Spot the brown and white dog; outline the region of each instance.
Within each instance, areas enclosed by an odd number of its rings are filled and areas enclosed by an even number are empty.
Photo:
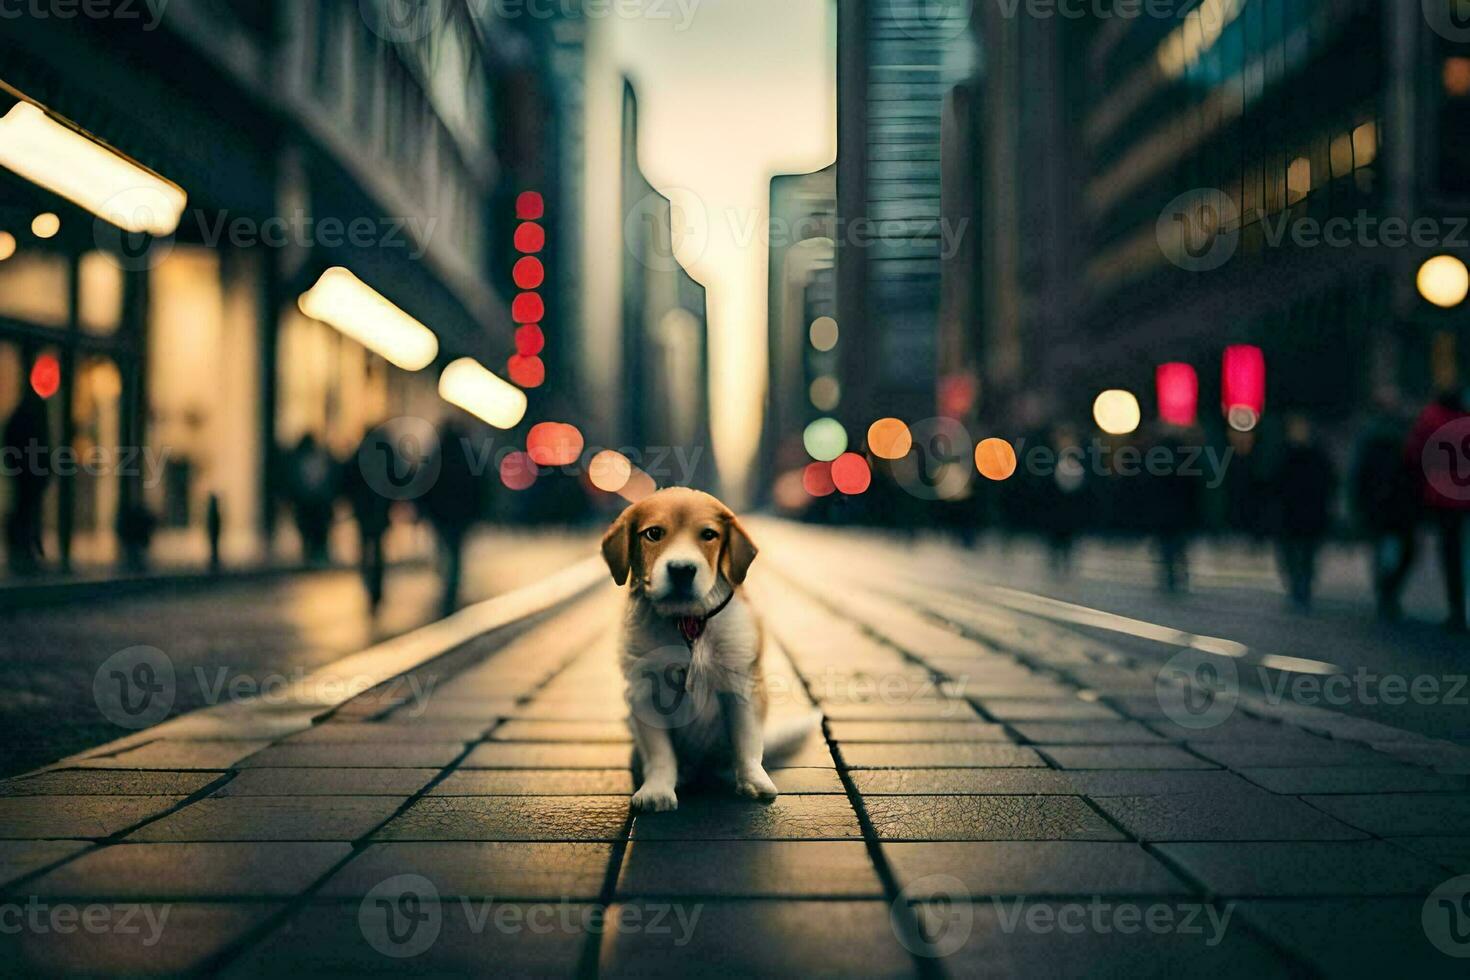
[[[740,590],[758,550],[731,510],[710,494],[684,488],[668,488],[627,508],[608,530],[602,542],[602,552],[617,585],[630,584],[621,640],[621,656],[632,729],[642,768],[642,784],[631,800],[637,810],[666,811],[678,807],[676,788],[702,771],[728,770],[738,794],[755,799],[774,799],[778,790],[762,764],[767,750],[792,748],[812,727],[809,720],[768,740],[764,727],[769,702],[762,669],[763,633],[756,614]]]

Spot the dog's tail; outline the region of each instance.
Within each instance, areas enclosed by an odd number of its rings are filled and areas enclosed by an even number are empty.
[[[799,715],[780,718],[768,723],[764,735],[764,759],[767,765],[793,753],[801,747],[811,734],[819,728],[823,717],[820,711],[815,710]]]

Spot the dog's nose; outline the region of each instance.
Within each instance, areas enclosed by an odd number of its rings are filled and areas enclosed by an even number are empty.
[[[674,589],[687,592],[691,590],[698,567],[693,562],[670,562],[667,568],[670,584]]]

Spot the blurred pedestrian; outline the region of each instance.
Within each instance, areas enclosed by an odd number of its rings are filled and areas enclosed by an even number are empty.
[[[481,514],[482,481],[471,455],[471,438],[465,428],[452,417],[441,425],[438,432],[438,477],[421,499],[422,509],[435,528],[443,579],[442,614],[446,616],[458,609],[465,539]]]
[[[29,574],[39,570],[44,553],[42,535],[44,499],[51,473],[51,452],[46,404],[29,386],[4,428],[3,437],[3,455],[0,460],[12,481],[12,508],[6,519],[6,544],[9,566],[14,573]]]
[[[209,566],[211,574],[217,574],[221,568],[221,541],[223,529],[223,517],[220,497],[218,493],[210,493],[208,497],[206,516],[206,528],[209,551]]]
[[[1470,416],[1462,393],[1455,389],[1445,391],[1425,408],[1412,428],[1405,447],[1404,459],[1417,475],[1421,502],[1431,517],[1439,537],[1439,550],[1449,612],[1445,627],[1454,632],[1466,631],[1465,579],[1463,537],[1466,513],[1470,510],[1470,475],[1462,472],[1470,463],[1464,445],[1470,434]]]
[[[1088,474],[1077,432],[1072,426],[1063,424],[1052,428],[1048,441],[1056,459],[1048,482],[1044,486],[1045,505],[1039,514],[1048,548],[1049,564],[1052,576],[1065,577],[1071,574],[1076,540],[1087,519]]]
[[[1404,435],[1409,423],[1399,416],[1392,393],[1380,393],[1376,398],[1376,412],[1365,425],[1356,448],[1352,479],[1353,502],[1358,523],[1369,540],[1371,569],[1379,615],[1393,621],[1400,616],[1400,594],[1415,556],[1420,507],[1413,472],[1407,464],[1403,453]]]
[[[394,472],[402,472],[406,464],[401,460],[391,439],[385,437],[380,428],[373,428],[365,435],[357,450],[346,460],[342,467],[341,488],[351,508],[358,529],[359,549],[359,569],[368,598],[370,611],[376,615],[383,599],[386,562],[384,540],[391,523],[391,500],[378,491],[364,469],[368,466],[392,467]],[[386,451],[394,458],[384,460],[381,455]]]
[[[1331,456],[1315,441],[1309,420],[1305,416],[1293,414],[1286,420],[1286,447],[1274,482],[1279,565],[1293,606],[1302,612],[1310,608],[1316,572],[1318,554],[1331,526],[1331,502],[1336,478]]]
[[[337,467],[330,454],[318,442],[313,434],[309,433],[301,438],[287,460],[287,492],[301,539],[305,560],[313,564],[324,564],[329,558],[328,545],[337,491]]]
[[[1147,487],[1148,521],[1155,539],[1160,565],[1160,586],[1165,593],[1174,594],[1187,591],[1189,579],[1189,548],[1191,535],[1199,528],[1202,502],[1201,489],[1202,475],[1197,469],[1184,466],[1184,460],[1195,458],[1196,454],[1184,452],[1187,446],[1197,446],[1203,441],[1200,431],[1165,426],[1146,456],[1167,459],[1167,465],[1146,470]]]

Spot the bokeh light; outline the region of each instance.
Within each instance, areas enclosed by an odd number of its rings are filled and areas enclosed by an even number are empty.
[[[525,292],[517,295],[512,304],[512,319],[519,324],[538,323],[544,319],[545,309],[543,299],[535,292]]]
[[[60,216],[50,212],[44,212],[36,216],[32,223],[31,230],[36,237],[43,239],[51,239],[59,233],[61,226]]]
[[[784,473],[775,481],[772,491],[772,499],[779,509],[789,511],[800,511],[807,503],[809,498],[804,483],[804,470],[792,470]]]
[[[844,453],[831,463],[831,478],[836,489],[846,495],[857,495],[866,491],[871,486],[871,471],[867,462],[863,457],[855,453]]]
[[[1009,479],[1016,471],[1018,463],[1014,447],[1006,440],[992,437],[982,440],[976,447],[974,455],[977,470],[985,478],[994,481],[1003,481]]]
[[[867,433],[868,448],[878,458],[892,460],[902,458],[908,454],[912,447],[912,436],[906,424],[897,418],[887,417],[873,422]]]
[[[809,397],[812,404],[820,411],[829,412],[835,409],[840,402],[841,392],[840,384],[836,378],[829,375],[821,375],[812,381],[809,390]]]
[[[1417,286],[1420,293],[1427,301],[1441,308],[1452,308],[1462,303],[1470,292],[1470,272],[1463,261],[1452,255],[1439,255],[1428,260],[1420,267],[1417,277]]]
[[[514,265],[512,274],[515,285],[519,288],[525,290],[531,290],[540,287],[545,279],[544,267],[540,260],[533,256],[523,256]]]
[[[512,382],[522,388],[533,389],[541,386],[545,380],[545,364],[538,356],[524,356],[517,354],[510,357],[507,362],[507,371]]]
[[[34,392],[43,399],[49,399],[59,390],[61,381],[61,367],[58,358],[51,354],[41,354],[34,362],[30,375],[30,384]]]
[[[646,498],[656,492],[657,486],[652,477],[643,471],[634,467],[627,482],[619,492],[622,497],[630,503],[636,503]]]
[[[544,199],[540,193],[533,191],[525,191],[518,195],[516,202],[516,215],[519,220],[536,220],[542,218],[544,214]]]
[[[588,478],[592,485],[599,490],[609,493],[619,493],[628,483],[632,475],[633,469],[631,462],[621,453],[611,449],[598,452],[588,464]]]
[[[829,496],[837,490],[832,477],[831,464],[826,462],[813,462],[805,467],[802,476],[803,489],[812,497],[822,497]]]
[[[837,345],[839,337],[839,328],[836,320],[829,316],[822,316],[815,319],[811,324],[809,330],[810,342],[815,349],[825,352],[830,351]]]
[[[541,226],[533,222],[525,222],[518,226],[514,234],[514,244],[516,249],[523,253],[539,253],[545,245],[545,232]]]
[[[514,451],[502,458],[499,469],[501,481],[509,489],[515,491],[524,491],[533,486],[539,473],[537,465],[527,452]]]
[[[532,427],[527,437],[527,451],[534,462],[540,466],[553,467],[571,465],[577,461],[585,445],[583,435],[574,425],[552,422],[541,422]]]
[[[537,324],[525,324],[516,330],[515,337],[516,353],[522,356],[527,357],[539,355],[545,348],[545,337],[541,327]]]
[[[464,357],[447,365],[441,375],[438,390],[443,399],[469,412],[492,426],[503,429],[514,428],[523,418],[527,408],[527,397],[523,391],[491,372],[472,358]]]
[[[803,436],[803,445],[810,456],[816,460],[829,462],[837,458],[847,449],[848,443],[847,433],[839,421],[829,417],[824,417],[814,421],[806,427]]]
[[[17,247],[17,242],[15,236],[8,232],[0,232],[0,261],[4,261],[10,258],[16,253]]]
[[[1101,392],[1094,401],[1093,416],[1096,423],[1103,432],[1112,435],[1125,435],[1136,431],[1141,421],[1141,411],[1136,397],[1130,392],[1120,389],[1111,389]]]

